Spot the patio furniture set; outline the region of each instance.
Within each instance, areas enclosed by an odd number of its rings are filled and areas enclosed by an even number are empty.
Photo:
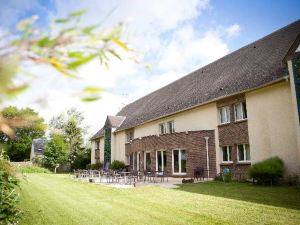
[[[126,185],[134,185],[134,187],[137,182],[150,182],[154,183],[161,182],[161,183],[167,181],[168,183],[168,175],[166,171],[160,172],[162,171],[128,171],[124,170],[117,171],[111,170],[74,170],[74,178],[80,180],[84,180],[95,183],[119,184]]]

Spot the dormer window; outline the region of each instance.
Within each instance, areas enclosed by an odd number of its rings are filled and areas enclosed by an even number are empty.
[[[166,130],[165,123],[161,123],[160,125],[159,123],[159,134],[165,134],[166,132]]]
[[[134,132],[132,129],[130,132],[129,130],[126,134],[126,142],[128,143],[134,139]]]
[[[171,133],[170,134],[175,132],[174,121],[170,121],[168,122],[167,123],[167,133]]]

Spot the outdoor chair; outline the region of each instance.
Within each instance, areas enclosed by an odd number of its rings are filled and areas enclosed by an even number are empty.
[[[168,173],[165,169],[164,171],[160,172],[157,173],[157,177],[161,179],[161,183],[165,181],[165,177],[166,178],[168,183]]]
[[[200,179],[200,181],[202,177],[204,181],[204,167],[202,166],[197,166],[194,170],[194,179],[197,179],[197,181],[199,177]]]

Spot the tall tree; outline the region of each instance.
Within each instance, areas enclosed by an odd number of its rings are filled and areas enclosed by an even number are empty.
[[[27,108],[17,109],[19,108],[11,106],[2,110],[0,114],[2,118],[7,119],[11,121],[16,121],[16,123],[22,122],[19,127],[14,127],[14,136],[10,136],[0,131],[0,143],[5,146],[8,155],[11,161],[22,161],[30,158],[30,153],[33,139],[43,137],[45,134],[45,130],[46,126],[44,122],[44,119],[39,116],[33,109]]]

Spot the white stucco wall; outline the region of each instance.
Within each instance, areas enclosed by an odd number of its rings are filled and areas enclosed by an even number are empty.
[[[293,108],[291,92],[289,81],[285,81],[251,92],[246,94],[246,98],[248,117],[249,140],[251,149],[251,159],[252,163],[274,156],[278,156],[283,159],[289,173],[296,173],[299,169],[299,152],[297,144],[297,137],[296,133],[297,129],[294,118],[295,116],[295,112]]]
[[[122,132],[112,133],[112,149],[111,147],[112,158],[111,156],[112,161],[115,160],[117,160],[125,162],[125,131],[120,131]]]

